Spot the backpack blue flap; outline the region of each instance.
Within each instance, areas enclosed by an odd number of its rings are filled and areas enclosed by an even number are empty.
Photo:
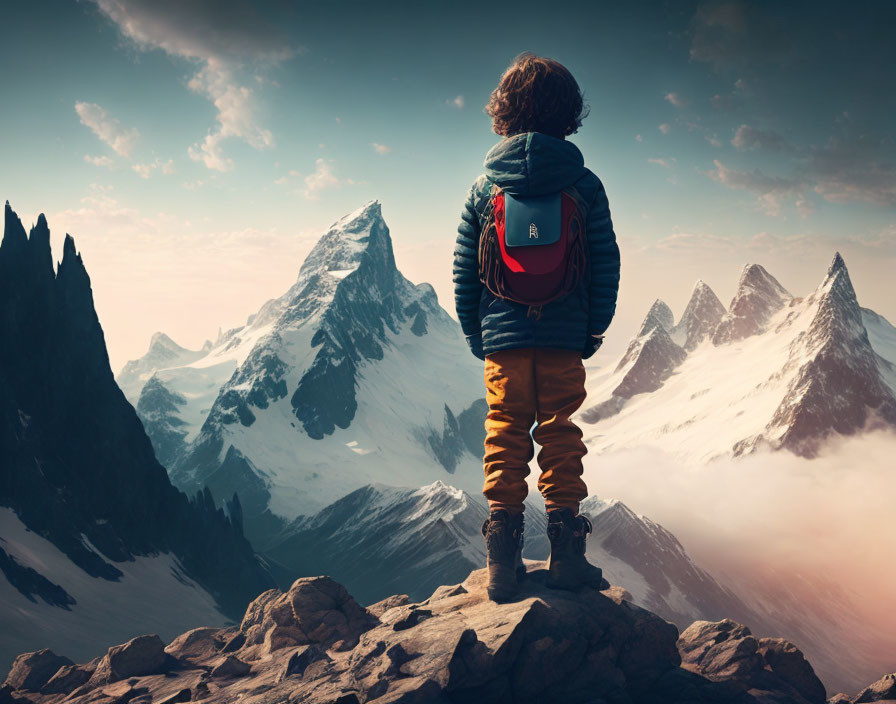
[[[551,194],[523,197],[512,196],[504,192],[505,222],[505,246],[510,247],[542,245],[549,245],[558,242],[561,236],[562,218],[561,192]]]

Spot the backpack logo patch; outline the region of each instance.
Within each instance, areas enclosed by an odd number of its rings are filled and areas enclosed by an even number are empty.
[[[529,239],[538,239],[538,230],[536,225],[534,222],[529,224]]]

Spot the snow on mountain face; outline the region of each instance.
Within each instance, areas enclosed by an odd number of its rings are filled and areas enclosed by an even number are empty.
[[[684,359],[687,353],[672,340],[670,333],[674,328],[674,318],[671,310],[665,302],[657,299],[648,311],[637,335],[630,343],[626,351],[617,364],[613,376],[616,384],[607,398],[602,398],[599,402],[588,407],[582,417],[589,423],[595,423],[600,420],[617,414],[633,396],[654,391],[662,386],[663,382]]]
[[[889,369],[879,364],[880,358],[873,349],[863,322],[863,317],[844,261],[838,252],[821,286],[809,298],[810,310],[815,309],[810,326],[791,343],[790,357],[783,371],[795,370],[786,394],[761,439],[790,449],[799,454],[811,455],[818,444],[819,439],[832,432],[848,435],[861,430],[896,425],[896,397],[883,378]]]
[[[462,580],[465,574],[485,564],[485,544],[480,529],[489,512],[482,495],[475,496],[439,481],[417,489],[369,485],[356,490],[312,516],[297,518],[265,554],[285,566],[304,570],[309,574],[328,574],[345,584],[361,603],[371,603],[397,592],[407,593],[414,599],[423,599],[442,583]],[[526,513],[524,557],[543,560],[547,556],[546,521],[543,513],[530,506]]]
[[[91,576],[79,568],[49,541],[26,528],[11,509],[0,507],[0,555],[6,563],[12,561],[35,581],[35,572],[67,596],[64,606],[48,599],[48,594],[33,593],[28,597],[0,576],[0,601],[4,606],[0,615],[0,662],[6,667],[19,653],[47,647],[86,660],[102,654],[110,642],[123,642],[143,633],[158,633],[164,640],[172,637],[190,625],[202,623],[224,625],[228,620],[216,607],[214,598],[186,575],[183,568],[174,557],[166,553],[153,556],[139,556],[130,561],[117,563],[121,573],[119,579],[111,581]]]
[[[164,450],[174,434],[184,432],[184,441],[170,466],[172,479],[180,486],[194,488],[207,484],[217,498],[239,492],[246,514],[247,533],[252,534],[254,518],[266,513],[287,520],[316,510],[368,482],[417,486],[449,475],[463,488],[478,492],[481,480],[482,417],[481,364],[469,354],[458,325],[439,305],[432,286],[411,284],[396,268],[389,233],[376,200],[339,220],[325,233],[303,263],[296,283],[281,297],[268,302],[242,327],[226,333],[197,359],[151,370],[157,382],[140,390],[160,397],[158,384],[185,403],[167,403],[167,425],[156,417],[146,424],[157,449]],[[129,365],[149,371],[154,364],[145,358]]]
[[[131,361],[126,364],[116,378],[117,383],[131,403],[136,406],[140,392],[143,387],[156,370],[188,364],[200,358],[208,352],[212,345],[210,341],[206,342],[200,350],[195,351],[186,349],[180,346],[163,333],[157,332],[152,336],[149,348],[146,355],[138,360]]]
[[[666,303],[660,299],[656,299],[647,313],[639,331],[637,337],[641,337],[647,334],[654,328],[658,327],[668,332],[673,328],[674,318],[672,311]]]
[[[703,340],[712,335],[726,313],[724,306],[709,286],[703,280],[698,280],[680,321],[671,329],[670,334],[673,341],[687,351],[693,351]]]
[[[772,316],[791,301],[792,297],[775,278],[768,273],[760,264],[746,265],[742,272],[735,295],[726,314],[713,333],[713,344],[721,344],[742,339],[763,331]]]
[[[722,316],[714,331],[688,350],[675,344],[673,337],[682,341],[682,329],[709,328],[681,320],[668,335],[665,324],[652,326],[647,336],[636,337],[616,366],[588,378],[589,405],[580,412],[589,449],[597,452],[646,444],[658,446],[688,461],[706,461],[716,456],[748,452],[760,446],[783,448],[811,457],[831,434],[849,434],[896,422],[896,330],[879,315],[859,307],[843,258],[838,253],[821,285],[808,298],[793,298],[758,264],[745,267],[730,311]],[[719,309],[708,303],[706,320],[718,315]],[[698,297],[711,300],[705,290]]]

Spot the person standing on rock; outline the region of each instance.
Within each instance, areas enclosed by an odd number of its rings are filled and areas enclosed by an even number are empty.
[[[454,254],[453,277],[457,315],[473,355],[484,361],[487,410],[483,490],[491,511],[483,526],[488,555],[489,597],[496,601],[512,600],[525,573],[521,558],[524,502],[534,439],[541,447],[537,460],[541,471],[538,486],[546,505],[551,553],[546,584],[556,588],[600,587],[603,573],[585,559],[585,539],[592,526],[579,512],[579,502],[588,496],[581,463],[586,451],[581,430],[569,419],[586,398],[584,361],[596,352],[613,317],[618,290],[620,259],[604,187],[598,177],[585,167],[582,153],[567,137],[577,131],[588,111],[576,80],[561,63],[526,52],[517,57],[501,78],[485,110],[493,119],[493,131],[504,138],[487,153],[484,173],[473,184],[463,210]]]

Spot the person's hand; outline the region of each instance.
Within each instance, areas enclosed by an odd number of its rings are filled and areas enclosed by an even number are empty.
[[[481,360],[485,361],[485,356],[483,352],[482,341],[482,337],[481,332],[476,334],[466,336],[466,340],[469,347],[474,356]]]
[[[603,343],[604,335],[600,334],[601,335],[589,335],[586,339],[582,354],[583,359],[587,359],[594,355]]]

